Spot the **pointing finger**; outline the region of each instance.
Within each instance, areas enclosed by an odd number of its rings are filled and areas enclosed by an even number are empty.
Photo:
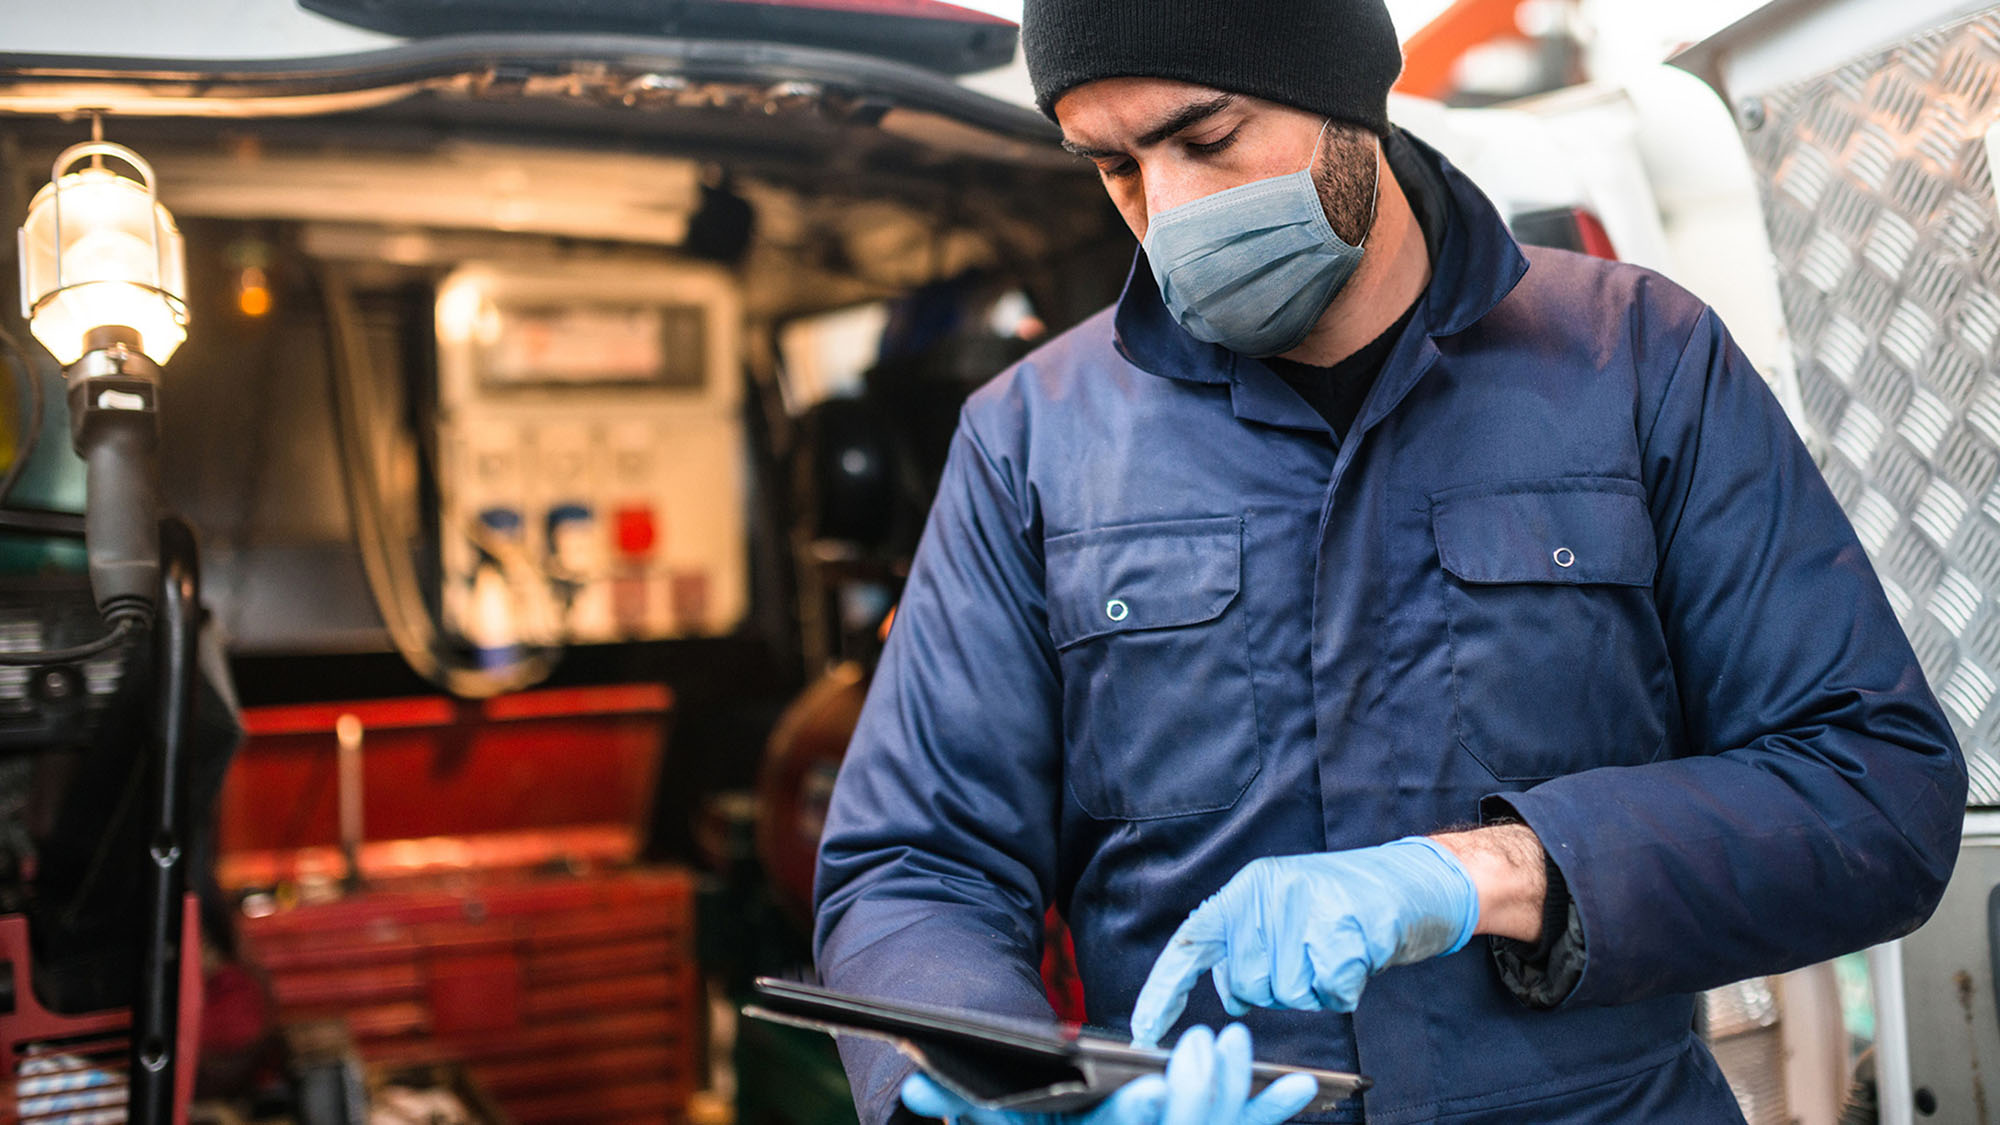
[[[1173,935],[1155,963],[1136,1000],[1132,1015],[1132,1043],[1137,1046],[1154,1047],[1184,1009],[1188,992],[1202,975],[1222,960],[1226,949],[1220,912],[1210,901],[1192,912]]]

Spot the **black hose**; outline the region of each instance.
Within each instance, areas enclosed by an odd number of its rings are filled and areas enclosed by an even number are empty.
[[[160,513],[163,506],[158,493],[157,440],[156,421],[149,411],[100,409],[83,402],[89,384],[79,383],[69,396],[73,413],[84,419],[77,446],[86,466],[85,539],[89,580],[96,605],[106,621],[114,621],[129,611],[150,620],[160,592]]]

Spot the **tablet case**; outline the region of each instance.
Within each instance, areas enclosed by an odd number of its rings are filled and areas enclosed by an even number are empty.
[[[944,1088],[980,1107],[1034,1113],[1072,1112],[1090,1109],[1134,1077],[1165,1072],[1168,1051],[1133,1047],[1121,1040],[1069,1024],[1020,1020],[886,1001],[773,978],[759,978],[755,983],[758,1001],[742,1008],[745,1016],[841,1035],[857,1035],[891,1042]],[[1305,1111],[1325,1111],[1369,1087],[1368,1079],[1352,1073],[1260,1062],[1253,1065],[1252,1093],[1286,1075],[1301,1072],[1319,1082],[1319,1093]]]

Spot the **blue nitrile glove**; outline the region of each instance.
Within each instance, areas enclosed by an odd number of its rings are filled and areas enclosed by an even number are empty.
[[[950,1119],[971,1125],[1277,1125],[1301,1111],[1317,1095],[1317,1082],[1307,1075],[1289,1075],[1273,1083],[1252,1099],[1250,1093],[1253,1054],[1250,1033],[1240,1024],[1230,1024],[1219,1036],[1198,1025],[1184,1034],[1170,1056],[1165,1076],[1149,1075],[1126,1084],[1095,1108],[1081,1115],[1024,1114],[975,1108],[919,1073],[906,1080],[900,1091],[904,1105],[919,1116]]]
[[[1478,918],[1477,894],[1468,872],[1447,849],[1427,838],[1411,837],[1380,846],[1332,853],[1264,858],[1249,863],[1183,922],[1160,955],[1136,1001],[1131,1021],[1134,1044],[1155,1045],[1184,1009],[1187,995],[1202,972],[1209,969],[1226,1010],[1240,1016],[1251,1006],[1312,1010],[1353,1011],[1368,977],[1382,969],[1460,950],[1472,938]]]

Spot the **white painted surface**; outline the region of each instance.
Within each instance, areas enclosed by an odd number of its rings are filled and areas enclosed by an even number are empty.
[[[1714,57],[1716,69],[1731,98],[1741,101],[1822,74],[1853,60],[1905,40],[1917,34],[1994,7],[1992,0],[1775,0],[1696,47],[1697,57]]]
[[[1452,110],[1428,101],[1393,98],[1391,117],[1441,149],[1495,200],[1504,214],[1546,207],[1581,206],[1600,217],[1621,259],[1661,272],[1712,306],[1803,433],[1803,410],[1777,286],[1777,277],[1751,167],[1728,113],[1715,94],[1691,76],[1656,63],[1627,75],[1625,86],[1580,87],[1494,109]]]
[[[1808,433],[1793,349],[1786,328],[1776,266],[1753,170],[1729,112],[1717,95],[1689,73],[1657,64],[1627,74],[1625,88],[1639,125],[1633,134],[1638,156],[1657,202],[1670,265],[1666,272],[1714,308],[1748,358],[1771,385],[1797,430]]]
[[[1876,1027],[1876,1062],[1880,1116],[1879,1125],[1914,1125],[1909,1050],[1908,1018],[1903,987],[1902,949],[1899,942],[1890,942],[1866,951],[1874,995]]]
[[[0,0],[0,52],[153,58],[222,59],[310,57],[376,49],[402,42],[397,38],[354,28],[299,9],[293,0],[70,0],[58,4],[39,0]]]

